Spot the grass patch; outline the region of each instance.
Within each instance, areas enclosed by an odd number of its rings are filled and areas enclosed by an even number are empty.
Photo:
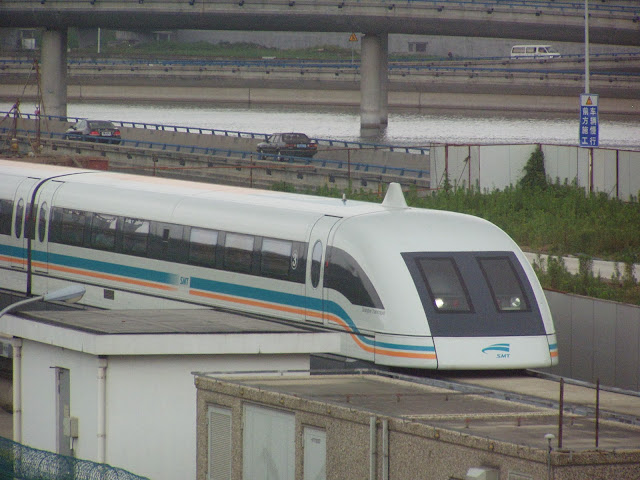
[[[550,254],[547,264],[534,266],[543,287],[582,295],[640,305],[640,287],[632,275],[632,265],[640,262],[640,205],[638,201],[626,202],[609,198],[603,193],[586,194],[583,188],[565,184],[549,184],[544,187],[529,186],[525,187],[519,186],[483,193],[475,189],[454,188],[438,190],[425,197],[417,195],[417,191],[411,190],[405,194],[408,206],[460,212],[483,218],[495,224],[511,236],[523,250]],[[591,268],[593,259],[601,259],[617,262],[617,272],[610,278],[595,277]],[[354,200],[381,202],[383,195],[359,191],[347,192],[347,197]],[[580,261],[580,272],[574,275],[568,272],[561,257],[569,255],[579,256]],[[326,186],[305,193],[341,198],[343,192]]]

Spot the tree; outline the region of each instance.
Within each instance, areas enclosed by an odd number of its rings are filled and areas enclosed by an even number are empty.
[[[548,185],[544,163],[544,155],[539,144],[535,151],[531,155],[527,163],[524,167],[524,175],[519,182],[519,186],[523,188],[536,188],[545,189]]]

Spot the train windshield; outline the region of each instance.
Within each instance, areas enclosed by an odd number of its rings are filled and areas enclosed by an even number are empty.
[[[532,289],[520,264],[512,252],[440,252],[436,253],[403,253],[404,258],[419,293],[433,336],[531,335],[544,334],[544,326]]]

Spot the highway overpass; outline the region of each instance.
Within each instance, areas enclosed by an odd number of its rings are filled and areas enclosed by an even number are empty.
[[[211,0],[4,0],[0,2],[0,27],[27,28],[45,28],[42,38],[42,84],[43,100],[50,114],[66,116],[66,62],[67,27],[98,27],[125,30],[155,30],[178,29],[343,32],[361,33],[361,129],[364,135],[376,132],[387,123],[388,112],[387,93],[388,87],[387,70],[388,35],[393,33],[527,39],[578,42],[585,38],[584,4],[580,2],[562,2],[531,0],[411,0],[407,1],[379,0]],[[615,0],[594,2],[590,9],[589,32],[591,42],[618,45],[640,45],[640,6],[637,2]]]

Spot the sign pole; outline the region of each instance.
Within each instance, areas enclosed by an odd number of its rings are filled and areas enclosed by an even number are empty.
[[[585,89],[584,93],[588,94],[590,91],[589,66],[590,59],[589,48],[589,19],[588,4],[588,0],[585,0]]]

